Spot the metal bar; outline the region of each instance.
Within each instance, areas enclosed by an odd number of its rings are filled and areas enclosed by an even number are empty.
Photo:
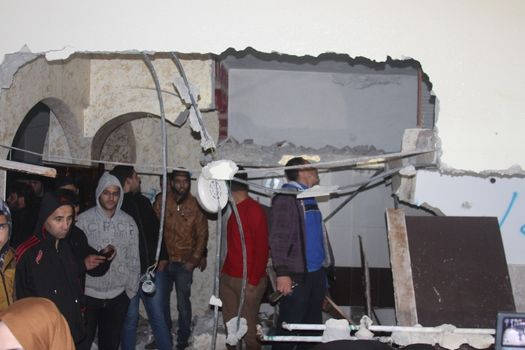
[[[368,328],[370,331],[381,332],[407,332],[424,333],[449,332],[461,334],[480,334],[495,335],[495,329],[461,328],[456,328],[451,331],[437,327],[421,327],[415,326],[411,327],[407,326],[375,326],[373,325]],[[288,330],[311,330],[322,331],[326,329],[325,324],[298,324],[286,323],[282,322],[282,328]],[[361,326],[349,325],[349,331],[359,330]]]

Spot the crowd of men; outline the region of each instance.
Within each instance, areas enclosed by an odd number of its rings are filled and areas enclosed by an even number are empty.
[[[7,206],[0,202],[0,268],[6,293],[6,298],[0,298],[0,310],[12,304],[14,300],[30,297],[41,297],[51,300],[66,319],[76,349],[90,349],[96,336],[99,349],[135,349],[140,300],[144,305],[154,337],[150,348],[167,349],[189,347],[192,323],[191,287],[195,268],[205,269],[208,237],[208,219],[190,190],[191,178],[189,171],[176,170],[171,174],[168,185],[162,245],[158,246],[161,208],[161,195],[153,203],[141,194],[140,179],[132,166],[117,166],[101,176],[95,191],[96,205],[80,213],[79,188],[70,177],[58,177],[53,191],[44,192],[41,183],[17,183],[8,191]],[[227,252],[220,276],[220,297],[223,303],[223,318],[225,323],[237,315],[242,285],[243,269],[242,240],[246,246],[247,281],[242,316],[247,320],[248,330],[243,339],[247,349],[260,349],[261,345],[256,336],[256,327],[259,307],[267,286],[267,265],[270,254],[277,277],[276,288],[284,295],[280,303],[279,323],[321,323],[321,307],[327,286],[325,268],[334,262],[320,211],[314,198],[297,199],[295,194],[319,183],[318,171],[302,158],[294,158],[286,164],[307,166],[285,170],[288,183],[283,186],[291,191],[273,197],[270,221],[261,205],[249,196],[246,173],[242,171],[229,184],[238,214],[227,218]],[[178,318],[176,339],[172,339],[172,325],[169,301],[173,287],[176,293]],[[284,343],[274,345],[273,349],[290,349],[298,344]],[[142,288],[150,279],[155,289]],[[13,268],[9,276],[2,271],[4,267]],[[11,262],[16,255],[16,267]]]

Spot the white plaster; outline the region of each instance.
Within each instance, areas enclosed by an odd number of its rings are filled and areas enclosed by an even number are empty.
[[[23,0],[4,3],[0,15],[0,29],[5,35],[0,44],[0,57],[17,51],[26,43],[35,53],[65,48],[63,58],[73,51],[111,52],[133,50],[177,51],[182,52],[219,53],[230,47],[241,49],[251,46],[261,51],[316,55],[328,51],[366,57],[383,62],[388,55],[394,58],[411,57],[418,60],[434,85],[434,90],[440,101],[438,124],[443,147],[442,161],[444,166],[467,170],[506,169],[514,165],[525,166],[521,133],[525,126],[523,92],[525,88],[524,46],[520,44],[525,25],[525,2],[521,0],[445,0],[437,2],[428,0],[370,1],[345,1],[331,0],[306,4],[299,0],[282,1],[272,0],[247,5],[241,0],[222,2],[206,0],[196,2],[168,1],[153,4],[138,0],[108,2],[100,0],[80,3],[63,0],[40,2]]]
[[[525,220],[522,215],[525,210],[525,181],[520,178],[489,177],[485,178],[470,176],[451,176],[429,171],[419,171],[416,179],[415,203],[419,205],[426,204],[432,207],[436,207],[447,216],[489,216],[498,217],[503,243],[508,264],[525,264],[525,256],[523,252],[525,248]],[[492,178],[495,182],[491,183]]]

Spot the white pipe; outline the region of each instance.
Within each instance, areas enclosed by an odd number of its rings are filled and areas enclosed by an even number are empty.
[[[267,341],[274,342],[313,342],[318,343],[322,342],[322,337],[320,336],[293,336],[273,335],[275,336],[269,335],[261,335],[261,340],[265,342]]]
[[[368,328],[370,331],[381,332],[404,332],[427,333],[433,333],[448,332],[462,334],[480,334],[495,335],[495,329],[461,328],[456,328],[452,330],[437,327],[397,326],[373,326],[373,325]],[[289,330],[316,330],[321,331],[326,329],[325,324],[295,324],[282,322],[282,328]],[[352,331],[359,330],[361,326],[349,325],[349,330]]]

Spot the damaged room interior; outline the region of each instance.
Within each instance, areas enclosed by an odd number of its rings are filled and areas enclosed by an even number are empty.
[[[502,2],[444,1],[440,5],[404,0],[394,5],[383,1],[313,4],[302,15],[296,12],[299,2],[247,6],[237,0],[223,5],[208,1],[187,6],[191,16],[168,17],[187,5],[181,2],[151,6],[132,0],[125,10],[113,3],[97,10],[54,0],[47,7],[37,6],[40,14],[60,14],[64,24],[45,23],[35,12],[24,27],[15,21],[33,5],[28,1],[9,5],[0,15],[0,28],[12,33],[0,47],[0,223],[9,233],[0,252],[0,268],[6,297],[0,316],[1,341],[29,348],[40,330],[30,328],[23,340],[11,326],[9,312],[30,296],[51,299],[65,323],[69,349],[376,349],[520,349],[525,349],[525,248],[523,131],[524,48],[516,45],[524,28],[525,4],[511,0]],[[107,300],[88,291],[111,274],[91,275],[88,256],[104,256],[102,249],[107,243],[117,250],[96,262],[121,277],[136,278],[134,293],[120,289],[126,305],[118,322],[127,323],[134,297],[138,306],[131,346],[124,326],[114,322],[112,333],[117,342],[110,346],[101,322],[91,341],[88,321],[81,328],[87,335],[77,336],[67,313],[45,290],[64,301],[57,288],[40,287],[37,276],[49,254],[64,260],[60,244],[67,244],[73,255],[72,226],[83,230],[91,252],[74,259],[84,277],[79,292],[88,304],[81,317],[87,321],[92,300]],[[195,259],[174,254],[182,243],[169,235],[195,223],[187,215],[200,215],[205,224],[204,250],[191,268],[189,301],[180,300],[178,276],[166,288],[155,275],[179,276],[170,269]],[[141,242],[144,226],[122,207],[131,183],[118,177],[119,168],[132,168],[136,190],[156,218],[155,239]],[[127,238],[111,241],[90,230],[117,219],[130,220],[130,248],[121,248]],[[245,313],[252,299],[254,255],[266,257],[259,298],[255,308],[257,327]],[[223,318],[231,302],[223,292],[228,271],[241,273],[233,321]],[[160,294],[169,346],[161,341],[146,299]],[[59,238],[49,218],[75,202],[81,214],[72,213],[66,236]],[[290,310],[290,300],[308,288],[324,291],[320,303]],[[69,178],[77,189],[68,206],[56,183]],[[22,190],[36,203],[32,217],[20,219]],[[311,309],[320,311],[317,321],[283,321]],[[267,236],[261,246],[249,233],[265,229]],[[302,257],[303,273],[293,269],[295,251]],[[246,212],[244,192],[260,214]],[[321,283],[307,284],[314,271],[322,271]],[[83,223],[92,212],[113,214]],[[310,268],[316,253],[322,255],[322,267]],[[89,26],[88,18],[100,15],[100,28]],[[189,196],[199,214],[184,210]],[[297,204],[287,213],[283,198]],[[175,180],[186,175],[189,180],[185,188]],[[150,265],[142,260],[150,243]],[[42,185],[41,196],[31,185],[36,181]],[[250,222],[260,215],[265,221],[255,226]],[[12,235],[25,226],[24,239]],[[7,251],[12,252],[13,264],[7,266]],[[159,25],[154,28],[144,25],[146,19]],[[183,320],[183,315],[189,302],[189,319]],[[16,295],[27,284],[29,293]],[[193,237],[189,250],[199,244]]]

